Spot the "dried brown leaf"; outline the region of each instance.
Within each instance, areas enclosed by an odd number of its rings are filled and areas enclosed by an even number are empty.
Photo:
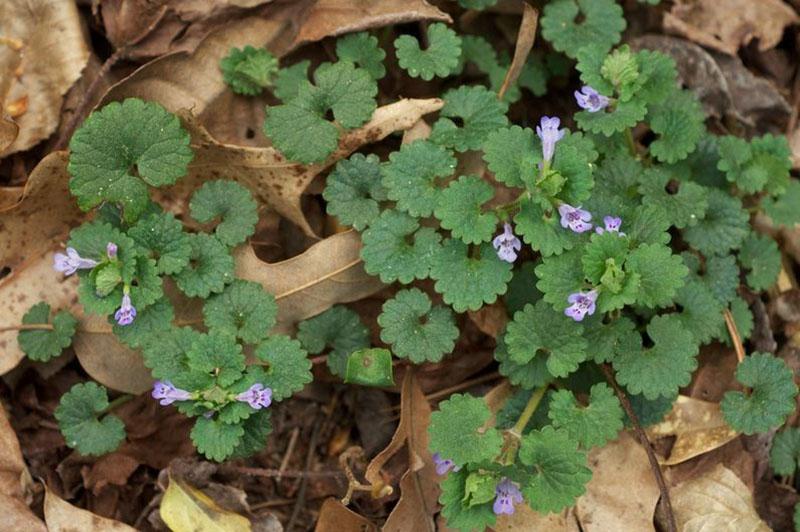
[[[580,532],[574,509],[571,508],[556,514],[551,513],[545,514],[538,513],[532,510],[526,505],[520,505],[516,507],[514,514],[498,516],[496,523],[492,528],[495,532],[525,532],[536,531],[559,532]]]
[[[523,2],[523,14],[519,29],[513,58],[502,84],[498,92],[498,98],[502,98],[510,86],[514,84],[518,78],[526,62],[535,40],[539,14],[537,10],[532,7],[527,3]]]
[[[697,43],[734,56],[738,49],[755,39],[759,40],[758,48],[762,51],[772,48],[780,42],[786,26],[797,23],[800,19],[793,9],[780,0],[759,0],[755,2],[751,0],[677,0],[669,13],[665,11],[663,22],[666,30],[682,35]]]
[[[0,79],[6,80],[1,83],[0,100],[4,107],[10,103],[26,100],[27,106],[25,112],[15,117],[19,128],[19,135],[5,150],[0,149],[0,157],[28,149],[54,132],[58,124],[63,96],[79,77],[89,57],[89,51],[78,10],[74,2],[59,0],[6,0],[0,3],[0,34],[6,39],[19,42],[23,45],[17,51],[6,45],[0,46],[0,55],[13,54],[18,55],[16,60],[0,57]]]
[[[25,504],[16,498],[0,493],[0,529],[11,531],[38,532],[48,532],[48,529],[42,521],[37,517],[33,513]]]
[[[671,490],[672,505],[678,528],[683,532],[695,532],[715,530],[724,530],[728,532],[766,532],[771,530],[759,517],[755,510],[752,494],[745,484],[729,469],[720,464],[705,475],[685,481]]]
[[[649,437],[655,439],[671,435],[676,437],[669,456],[662,464],[667,465],[675,465],[723,446],[738,436],[737,432],[730,428],[723,418],[719,404],[704,401],[680,395],[676,401],[671,412],[667,415],[663,421],[651,427],[647,431]]]
[[[368,532],[377,532],[378,527],[364,517],[350,510],[339,501],[335,499],[330,498],[325,500],[320,510],[319,517],[315,528],[315,532],[347,532],[351,531]]]
[[[67,502],[46,488],[44,503],[44,514],[48,532],[135,532],[135,529],[121,522],[102,517],[84,509],[79,508]]]
[[[7,413],[4,407],[0,406],[0,492],[3,496],[14,497],[23,502],[31,489],[32,480],[25,463],[17,436],[9,421]]]
[[[19,131],[19,125],[8,117],[2,116],[2,109],[0,109],[0,153],[4,152],[15,140],[17,138]]]
[[[584,495],[579,498],[576,505],[576,514],[582,530],[586,532],[603,532],[611,530],[633,530],[638,531],[653,530],[652,517],[660,494],[644,448],[627,432],[623,432],[618,439],[601,448],[594,448],[589,455],[589,466],[593,474]]]

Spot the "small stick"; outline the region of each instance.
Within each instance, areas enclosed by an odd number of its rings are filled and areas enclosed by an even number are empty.
[[[341,471],[336,470],[316,471],[283,470],[277,469],[259,468],[240,466],[227,465],[220,468],[221,472],[228,472],[256,477],[273,478],[317,478],[342,477],[346,475]]]
[[[279,480],[282,476],[280,473],[286,470],[288,463],[290,459],[299,436],[300,431],[300,427],[295,427],[292,431],[288,445],[286,451],[279,467],[279,473],[277,477]]]
[[[663,473],[654,452],[651,444],[638,419],[628,398],[619,386],[614,376],[612,368],[607,363],[600,366],[607,380],[614,390],[633,426],[640,443],[645,449],[652,470],[661,494],[661,502],[666,515],[668,532],[677,532],[677,527],[668,488],[664,478]]]
[[[727,328],[732,340],[733,345],[737,356],[738,363],[743,362],[746,354],[739,332],[732,314],[728,308],[725,308],[723,312],[724,317]]]
[[[301,509],[304,505],[308,481],[309,476],[303,476],[298,490],[295,504],[291,516],[285,529],[288,532],[292,531],[297,520]],[[322,424],[323,418],[318,418],[313,428],[306,457],[304,468],[304,472],[308,473],[315,455],[317,442]]]

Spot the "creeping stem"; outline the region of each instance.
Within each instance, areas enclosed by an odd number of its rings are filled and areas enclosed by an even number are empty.
[[[518,440],[521,439],[522,434],[526,426],[538,407],[549,385],[544,385],[536,390],[529,399],[523,411],[514,426],[508,432]]]

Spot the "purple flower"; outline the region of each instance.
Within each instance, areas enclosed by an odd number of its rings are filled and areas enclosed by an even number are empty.
[[[247,390],[237,395],[236,400],[248,403],[250,407],[257,410],[268,407],[270,406],[272,398],[272,389],[264,387],[264,385],[260,383],[255,383]]]
[[[492,245],[496,249],[498,257],[505,262],[512,263],[517,259],[517,252],[521,250],[521,241],[513,233],[511,225],[505,222],[503,232],[494,238]]]
[[[602,95],[590,86],[587,85],[582,87],[581,91],[575,91],[574,95],[579,106],[583,109],[593,113],[601,110],[608,106],[610,102],[608,97]]]
[[[597,227],[595,229],[596,233],[601,234],[608,232],[612,232],[617,233],[621,236],[625,236],[625,233],[619,231],[621,226],[622,221],[620,217],[605,216],[603,220],[604,222],[605,228]]]
[[[591,229],[593,224],[588,223],[592,218],[591,212],[581,209],[581,206],[575,207],[565,203],[563,203],[558,207],[558,211],[561,217],[561,224],[563,228],[568,228],[577,233],[582,233]]]
[[[433,460],[435,465],[435,470],[438,476],[444,475],[450,471],[456,472],[460,470],[460,466],[456,466],[452,460],[448,459],[443,459],[438,452],[432,455]]]
[[[131,324],[134,320],[137,314],[135,307],[131,303],[130,295],[126,292],[123,296],[120,308],[116,312],[114,316],[115,319],[120,326],[126,326]]]
[[[65,254],[59,252],[54,254],[54,269],[67,275],[72,275],[79,269],[90,269],[95,267],[98,263],[94,260],[82,258],[74,248],[68,247]]]
[[[158,399],[160,404],[163,406],[169,405],[176,401],[183,401],[191,398],[191,393],[185,390],[176,388],[171,382],[157,380],[154,383],[151,395],[154,399]]]
[[[542,142],[542,148],[545,164],[549,164],[552,160],[555,149],[555,144],[564,137],[567,129],[559,129],[560,121],[559,117],[549,117],[545,116],[541,118],[540,125],[536,127],[536,132]]]
[[[493,505],[493,510],[496,515],[506,514],[510,515],[514,513],[515,509],[515,505],[523,502],[523,497],[517,485],[509,479],[504,477],[497,485],[495,490],[496,494],[496,498]]]
[[[116,259],[118,250],[118,246],[114,243],[112,242],[108,242],[106,247],[107,255],[109,259]]]
[[[566,309],[564,313],[576,321],[582,321],[587,314],[590,315],[594,314],[596,308],[595,304],[598,296],[598,291],[593,289],[588,292],[578,292],[568,295],[568,301],[571,305]]]

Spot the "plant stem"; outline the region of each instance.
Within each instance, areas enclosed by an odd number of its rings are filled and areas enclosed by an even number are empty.
[[[136,396],[128,394],[124,394],[111,401],[108,406],[104,409],[103,414],[109,413],[116,408],[132,400]]]
[[[534,392],[529,399],[524,409],[516,423],[509,431],[515,438],[520,439],[526,426],[538,407],[548,388],[547,383]]]
[[[624,133],[625,137],[630,153],[633,157],[638,157],[638,151],[630,128],[626,128]]]
[[[0,333],[5,332],[11,331],[40,330],[52,330],[54,329],[53,325],[48,323],[49,324],[24,324],[0,327]]]

